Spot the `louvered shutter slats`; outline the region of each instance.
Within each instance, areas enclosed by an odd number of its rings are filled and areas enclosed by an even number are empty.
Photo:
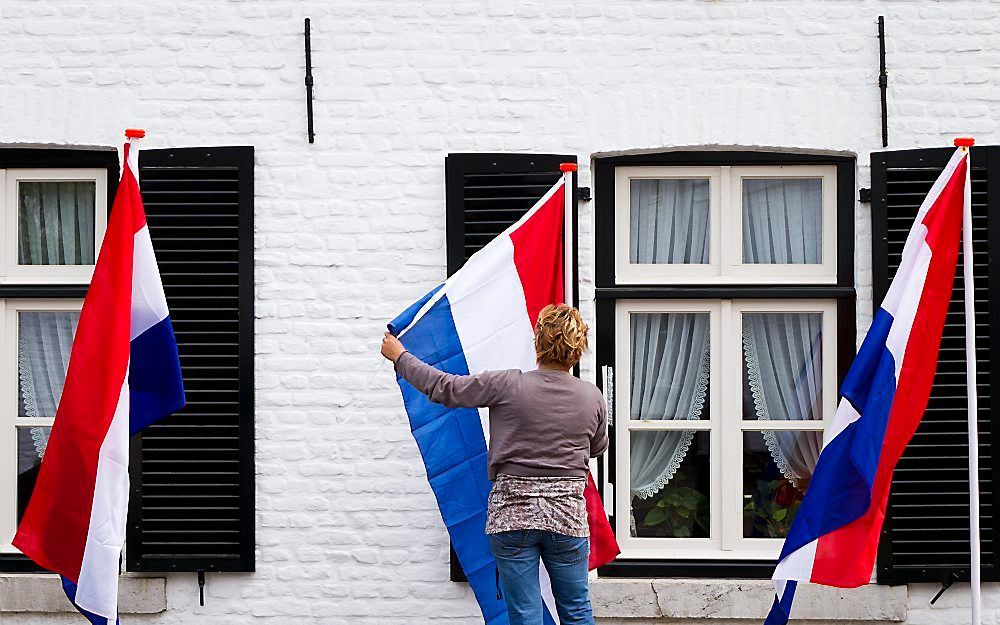
[[[891,583],[944,581],[954,572],[967,580],[970,565],[967,418],[965,351],[964,286],[960,254],[958,270],[946,319],[934,384],[924,419],[896,467],[880,548],[878,580]],[[990,352],[991,277],[987,244],[991,226],[988,211],[988,180],[991,174],[983,149],[973,150],[972,188],[976,323],[977,384],[979,400],[981,518],[983,579],[995,579],[996,569],[991,407],[992,375]],[[898,266],[907,234],[921,203],[954,150],[948,148],[872,154],[874,227],[875,301],[880,302]]]
[[[252,279],[252,215],[253,148],[188,148],[140,152],[141,188],[151,235],[177,340],[188,403],[181,412],[144,430],[134,443],[133,488],[127,555],[130,571],[253,571],[253,475],[252,326],[252,290],[246,282]]]

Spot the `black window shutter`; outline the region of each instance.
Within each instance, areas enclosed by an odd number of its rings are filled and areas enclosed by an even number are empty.
[[[561,177],[560,163],[578,161],[575,155],[501,153],[494,154],[473,153],[457,153],[446,156],[446,184],[447,268],[449,276],[459,270],[470,256],[524,215]],[[467,581],[452,549],[450,560],[452,581]],[[574,244],[574,267],[577,263],[576,248]],[[575,209],[573,218],[574,236],[576,228]],[[573,195],[576,196],[575,175]]]
[[[958,580],[968,580],[970,563],[969,534],[967,406],[965,382],[964,287],[960,254],[952,301],[946,318],[937,372],[927,410],[916,433],[895,470],[878,556],[877,572],[879,583],[944,582],[954,575]],[[998,527],[995,521],[997,467],[992,458],[992,434],[991,405],[1000,377],[992,375],[990,356],[991,327],[1000,327],[1000,271],[990,271],[989,247],[1000,249],[1000,222],[987,210],[1000,200],[1000,147],[977,147],[972,150],[972,195],[979,410],[981,514],[983,580],[997,580]],[[941,148],[872,153],[873,292],[875,307],[879,306],[899,265],[904,241],[921,203],[955,149]]]
[[[148,222],[176,335],[187,398],[187,407],[132,438],[131,491],[126,553],[127,569],[133,571],[254,571],[254,548],[253,223],[253,147],[213,147],[145,150],[140,153],[140,185]]]

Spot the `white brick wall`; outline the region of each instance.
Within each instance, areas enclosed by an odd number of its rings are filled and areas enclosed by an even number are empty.
[[[476,605],[463,586],[447,583],[447,544],[387,367],[376,374],[376,347],[385,321],[445,276],[443,158],[450,151],[533,151],[578,153],[582,184],[589,184],[589,157],[598,152],[689,146],[767,146],[856,153],[859,186],[869,186],[868,154],[879,147],[876,16],[887,16],[891,148],[947,146],[957,133],[974,133],[980,143],[1000,143],[995,114],[1000,100],[998,2],[738,1],[533,2],[239,1],[4,1],[0,15],[0,143],[118,145],[124,126],[146,127],[149,147],[240,144],[256,145],[258,571],[251,575],[209,575],[206,605],[199,608],[194,574],[169,576],[167,613],[129,619],[137,623],[342,623],[478,623]],[[952,589],[934,610],[925,605],[931,589],[911,588],[911,624],[966,623],[967,590]],[[860,328],[867,328],[871,294],[869,208],[857,206],[857,272]],[[305,142],[302,22],[313,17],[317,143]],[[592,296],[591,204],[582,205],[581,250],[585,301]],[[986,622],[1000,622],[1000,591],[989,587]],[[79,622],[79,617],[18,616],[27,625]]]

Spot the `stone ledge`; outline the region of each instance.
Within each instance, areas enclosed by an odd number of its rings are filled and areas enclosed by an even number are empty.
[[[763,620],[771,606],[774,591],[770,580],[624,579],[601,578],[591,582],[591,595],[595,616],[600,618],[637,619],[662,618],[700,618],[720,620]],[[892,623],[905,621],[907,614],[907,588],[871,584],[857,589],[842,589],[801,584],[797,593],[792,617],[798,620],[860,621],[867,623]]]
[[[0,576],[0,613],[11,612],[59,613],[76,611],[63,592],[59,578],[54,575],[33,574],[29,575],[11,574]],[[121,614],[151,614],[166,611],[166,600],[165,577],[138,577],[122,576],[119,585],[119,610]]]

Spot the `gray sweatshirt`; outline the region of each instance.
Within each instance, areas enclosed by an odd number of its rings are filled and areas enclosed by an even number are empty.
[[[490,411],[489,427],[488,476],[493,481],[499,473],[528,477],[583,477],[587,475],[589,458],[602,454],[608,447],[606,404],[598,387],[566,372],[550,370],[521,371],[517,370],[488,371],[474,375],[451,375],[424,363],[407,351],[397,360],[395,369],[400,376],[435,402],[450,407],[488,407]]]

